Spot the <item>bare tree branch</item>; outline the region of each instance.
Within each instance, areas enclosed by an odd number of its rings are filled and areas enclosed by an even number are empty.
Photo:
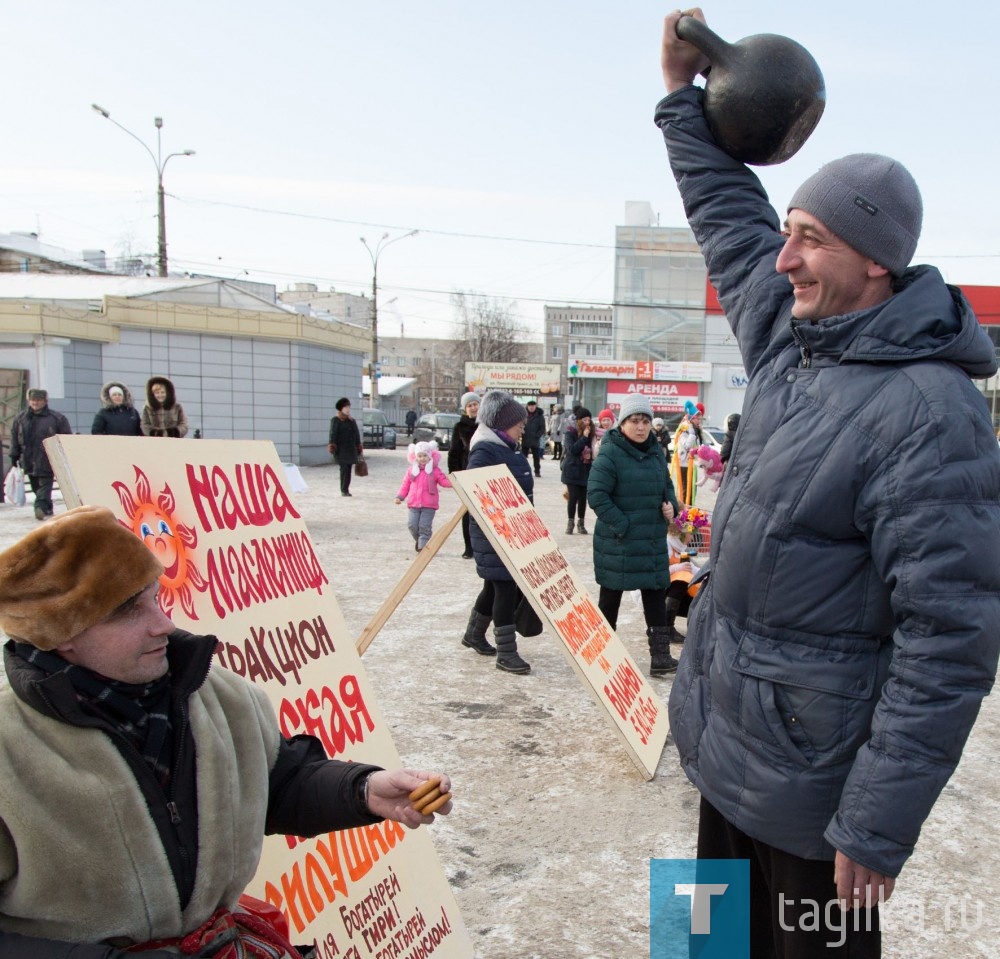
[[[451,296],[459,327],[451,357],[456,368],[464,373],[466,361],[515,363],[531,361],[531,350],[527,341],[530,333],[527,327],[513,319],[517,314],[517,303],[488,297],[470,292],[457,292]]]

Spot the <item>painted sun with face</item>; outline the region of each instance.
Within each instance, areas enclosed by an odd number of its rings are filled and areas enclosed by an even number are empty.
[[[509,544],[513,539],[513,531],[509,525],[504,510],[500,507],[489,493],[477,487],[476,494],[482,508],[498,536],[503,537]]]
[[[195,529],[176,520],[173,514],[176,506],[173,494],[168,484],[164,484],[154,503],[151,484],[145,473],[136,465],[134,490],[120,480],[112,484],[128,517],[128,521],[118,521],[137,535],[165,568],[160,578],[159,604],[168,616],[178,602],[188,618],[198,619],[194,604],[192,589],[204,592],[208,586],[188,552],[197,546],[197,533]]]

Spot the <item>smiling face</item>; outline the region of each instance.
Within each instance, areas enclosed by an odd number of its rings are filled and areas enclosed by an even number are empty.
[[[108,679],[134,684],[150,683],[165,674],[168,668],[167,655],[167,638],[174,629],[173,623],[161,610],[157,601],[159,584],[154,582],[105,618],[57,648],[56,652],[72,664],[82,666]]]
[[[114,389],[109,392],[109,396],[113,404],[117,406],[122,404],[124,400],[124,395],[121,390]]]
[[[793,209],[788,214],[783,231],[786,241],[776,261],[776,271],[788,276],[794,291],[793,318],[812,322],[868,308],[886,300],[892,295],[891,278],[888,270],[856,251],[813,216],[800,209]]]
[[[165,385],[158,383],[151,386],[151,391],[154,398],[157,402],[162,403],[167,399],[167,391]]]

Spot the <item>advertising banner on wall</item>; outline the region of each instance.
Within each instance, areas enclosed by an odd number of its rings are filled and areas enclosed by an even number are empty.
[[[500,465],[452,473],[451,479],[460,498],[503,561],[543,622],[561,641],[564,652],[577,675],[617,733],[634,763],[647,780],[653,778],[668,732],[667,710],[648,680],[628,654],[507,467]]]
[[[616,379],[658,381],[709,382],[712,378],[712,364],[700,362],[641,361],[581,359],[569,359],[567,370],[569,377],[615,380]]]
[[[482,394],[491,389],[505,390],[518,395],[555,395],[559,394],[561,368],[559,364],[531,364],[478,362],[470,361],[465,363],[465,377],[467,390]]]
[[[655,413],[683,413],[685,401],[697,402],[698,398],[698,386],[694,383],[660,383],[644,381],[608,381],[607,386],[607,401],[613,412],[616,412],[622,401],[628,395],[638,394],[648,397]]]
[[[398,768],[401,762],[335,597],[336,579],[321,565],[271,442],[191,440],[59,435],[44,443],[68,507],[86,504],[107,507],[155,553],[166,569],[160,580],[160,605],[180,629],[218,637],[214,668],[226,667],[265,689],[272,703],[283,735],[312,734],[321,741],[330,757]],[[391,821],[307,838],[267,836],[257,876],[248,891],[284,912],[294,943],[314,943],[317,957],[360,957],[426,955],[471,959],[474,949],[425,828],[409,830]]]

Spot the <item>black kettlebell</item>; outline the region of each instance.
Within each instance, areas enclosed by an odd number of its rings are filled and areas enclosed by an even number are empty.
[[[732,44],[723,40],[703,23],[691,16],[683,16],[677,21],[676,31],[679,38],[693,44],[707,56],[712,65],[702,73],[706,78],[704,110],[709,127],[718,145],[733,158],[752,165],[771,165],[781,163],[793,156],[808,139],[823,113],[826,97],[823,76],[813,56],[796,41],[774,34],[754,35]]]

